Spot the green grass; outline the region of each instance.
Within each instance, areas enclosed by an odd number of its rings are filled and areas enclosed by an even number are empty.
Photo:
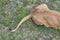
[[[17,4],[17,12],[18,16],[17,14],[17,19],[21,19],[20,20],[24,17],[28,15],[26,14],[29,14],[29,11],[25,9]]]
[[[8,2],[8,0],[0,0],[0,4],[6,5]]]
[[[11,2],[8,2],[8,0],[1,0],[0,2],[2,3],[2,5],[0,5],[0,40],[26,40],[27,39],[27,40],[39,40],[39,39],[44,40],[45,38],[46,40],[53,40],[53,39],[60,40],[60,30],[56,30],[52,28],[48,28],[43,25],[43,26],[39,26],[35,24],[32,20],[32,19],[30,19],[23,23],[19,28],[18,30],[12,33],[10,31],[13,29],[17,26],[17,24],[21,21],[21,19],[28,15],[30,12],[28,10],[24,9],[24,7],[17,3],[18,0],[16,1],[16,0],[13,1]],[[26,3],[26,5],[30,3],[31,5],[33,0],[30,0],[29,3],[27,2],[27,0],[26,1],[25,3]],[[9,27],[11,30],[9,30]],[[6,5],[8,6],[6,7]],[[17,10],[15,11],[15,9]],[[48,4],[51,5],[48,3]],[[35,0],[34,0],[35,1]],[[55,2],[55,1],[54,1]],[[27,3],[26,2],[27,2]],[[39,2],[40,3],[40,2]],[[59,10],[58,10],[59,11]]]

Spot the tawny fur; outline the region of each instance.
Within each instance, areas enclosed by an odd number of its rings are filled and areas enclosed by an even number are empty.
[[[56,11],[52,10],[50,10],[46,4],[42,4],[38,6],[33,10],[34,11],[27,16],[22,19],[16,28],[17,29],[12,30],[12,32],[16,31],[22,23],[31,18],[32,18],[35,24],[40,25],[45,25],[47,27],[52,27],[56,29],[60,26],[60,13]]]

